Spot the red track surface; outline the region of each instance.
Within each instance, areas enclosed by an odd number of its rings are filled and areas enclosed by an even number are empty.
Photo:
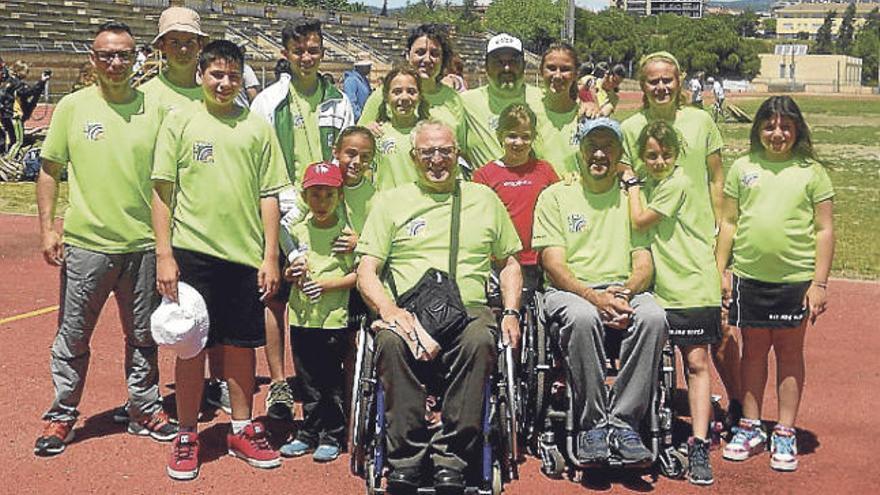
[[[0,493],[257,493],[294,492],[308,494],[363,494],[362,481],[348,474],[348,456],[328,465],[317,465],[308,458],[285,461],[280,469],[261,472],[223,454],[227,417],[223,414],[201,425],[203,466],[198,480],[182,484],[170,481],[163,470],[169,446],[126,434],[123,428],[112,423],[109,412],[125,400],[122,339],[114,303],[108,303],[92,342],[92,359],[75,440],[61,456],[40,459],[32,454],[33,442],[43,426],[40,417],[53,399],[48,363],[57,312],[0,325],[0,423],[6,436],[0,454],[3,476]],[[877,427],[873,416],[880,408],[880,369],[877,364],[880,347],[876,314],[871,308],[880,298],[880,284],[834,280],[830,286],[830,311],[809,333],[806,350],[808,375],[799,421],[801,454],[799,471],[791,474],[775,473],[769,469],[767,455],[739,464],[722,461],[719,452],[712,453],[716,482],[713,488],[699,489],[684,483],[661,478],[656,484],[634,476],[620,476],[582,486],[569,481],[550,481],[539,474],[539,462],[531,458],[523,465],[521,479],[507,487],[506,493],[552,495],[590,492],[721,493],[874,493],[880,481],[880,469],[873,458]],[[45,265],[38,252],[37,220],[33,217],[0,215],[0,319],[57,304],[58,270]],[[161,353],[162,384],[172,383],[172,356]],[[775,418],[775,399],[768,395],[766,418]],[[254,404],[260,413],[267,386],[263,384]],[[259,374],[267,375],[260,354]],[[163,396],[174,392],[163,385]]]

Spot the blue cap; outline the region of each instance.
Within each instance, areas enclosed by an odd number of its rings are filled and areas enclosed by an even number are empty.
[[[576,136],[576,140],[580,144],[587,135],[592,132],[599,129],[609,129],[615,134],[619,141],[623,142],[623,136],[620,123],[617,121],[607,117],[600,117],[593,119],[583,119],[578,125]]]

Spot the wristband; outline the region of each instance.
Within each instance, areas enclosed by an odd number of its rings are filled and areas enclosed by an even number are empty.
[[[502,313],[502,317],[511,316],[515,317],[519,321],[521,316],[519,312],[520,311],[518,311],[514,309],[504,309]]]
[[[632,178],[622,181],[623,186],[626,191],[627,191],[632,187],[639,186],[643,184],[643,182],[637,177],[632,177]]]
[[[815,281],[816,280],[812,281],[812,284],[816,286],[827,290],[827,282],[823,282]]]

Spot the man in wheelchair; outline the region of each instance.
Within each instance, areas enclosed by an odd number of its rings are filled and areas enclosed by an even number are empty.
[[[484,388],[497,359],[496,336],[500,333],[504,344],[517,346],[519,338],[519,312],[522,277],[515,255],[522,246],[505,208],[490,188],[458,180],[458,148],[449,126],[429,119],[415,126],[411,157],[420,174],[420,181],[377,194],[369,216],[356,251],[362,256],[358,270],[358,287],[370,307],[392,329],[379,331],[375,336],[376,367],[379,381],[384,390],[387,460],[391,470],[386,482],[389,493],[413,493],[424,484],[424,471],[433,465],[433,485],[437,494],[459,494],[465,489],[468,461],[478,458],[481,445]],[[450,335],[432,335],[442,348],[435,357],[426,357],[431,353],[413,352],[406,338],[416,338],[416,325],[427,323],[416,318],[409,306],[401,303],[412,289],[420,287],[429,269],[441,271],[456,283],[468,321]],[[500,323],[487,307],[484,285],[491,272],[493,259],[499,267],[504,311]],[[426,395],[435,380],[440,386],[442,425],[429,431],[425,411]],[[383,281],[388,285],[396,299],[388,296]]]
[[[643,464],[652,460],[652,453],[643,443],[638,432],[640,424],[650,406],[667,331],[665,313],[646,290],[652,281],[653,267],[649,240],[630,227],[625,184],[621,186],[618,177],[622,135],[619,124],[607,117],[582,122],[577,135],[580,143],[580,176],[561,181],[547,188],[540,196],[536,207],[533,246],[541,252],[540,259],[546,275],[547,288],[544,299],[544,317],[554,342],[563,357],[572,389],[575,425],[578,429],[576,455],[580,464],[603,464],[613,458],[625,464]],[[604,344],[605,332],[622,332],[619,372],[612,387],[606,387],[606,364]]]

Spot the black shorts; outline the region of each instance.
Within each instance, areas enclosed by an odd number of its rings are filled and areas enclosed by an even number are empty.
[[[187,283],[197,290],[205,300],[210,320],[209,335],[207,346],[224,345],[247,348],[255,348],[265,345],[265,324],[264,305],[260,300],[259,287],[257,282],[258,272],[256,268],[227,261],[205,254],[183,249],[174,248],[173,253],[180,272],[180,281]]]
[[[776,328],[791,328],[798,327],[808,314],[808,309],[802,304],[805,294],[810,285],[810,281],[794,283],[772,283],[743,278],[733,275],[732,284],[732,300],[729,313],[729,324],[739,327]]]
[[[666,309],[666,315],[669,326],[669,339],[674,345],[681,346],[706,345],[721,342],[721,307],[704,307],[701,308]]]

